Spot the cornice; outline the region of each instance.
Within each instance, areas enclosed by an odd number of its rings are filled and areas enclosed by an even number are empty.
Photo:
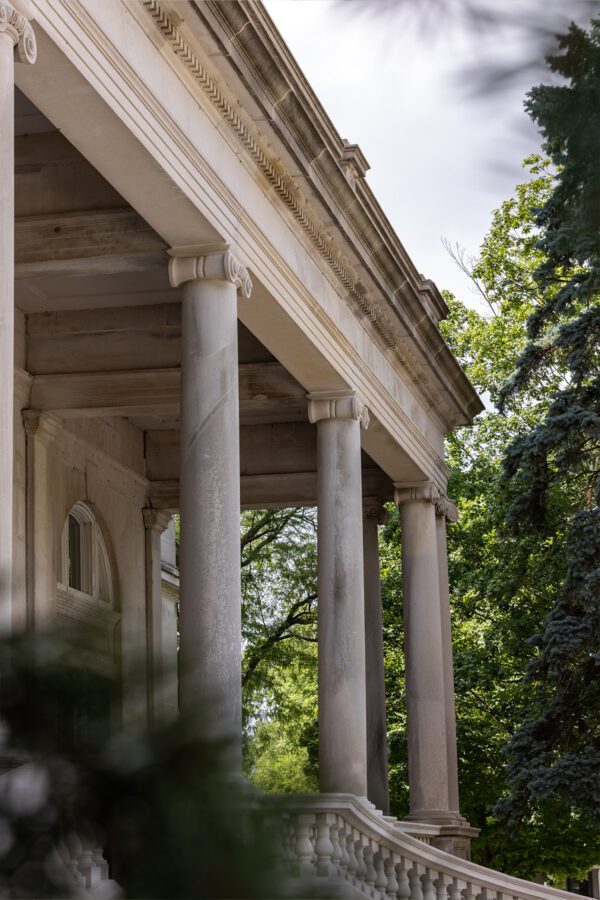
[[[383,295],[384,309],[380,299],[369,292],[313,211],[309,212],[292,178],[279,158],[259,140],[256,127],[241,111],[240,105],[226,95],[226,90],[208,70],[178,26],[177,16],[166,11],[157,0],[142,0],[142,4],[172,51],[207,97],[216,112],[227,124],[234,135],[335,276],[355,313],[361,318],[366,318],[386,352],[396,360],[431,408],[444,418],[448,427],[467,422],[481,409],[481,403],[433,322],[445,314],[446,308],[437,290],[417,273],[362,178],[350,177],[358,193],[367,197],[369,204],[357,204],[357,194],[349,188],[347,173],[348,148],[331,127],[325,137],[327,146],[317,143],[309,152],[317,153],[322,167],[320,148],[337,155],[334,166],[328,166],[330,200],[344,188],[351,193],[352,201],[336,214],[347,220],[351,213],[356,220],[353,225],[368,254],[371,264],[376,263],[393,293],[392,299]],[[226,4],[208,2],[202,5],[229,25],[236,40],[241,41],[249,15],[255,16],[271,38],[278,34],[260,4],[231,2]],[[424,365],[418,359],[419,352],[443,369],[446,377],[442,382],[457,410],[449,419],[440,409],[439,390],[432,384]],[[305,149],[315,126],[307,120],[302,138]],[[270,91],[274,101],[280,106],[282,99],[274,85]],[[397,317],[410,319],[400,329],[393,321]],[[261,73],[274,71],[272,58],[269,66],[262,66]],[[354,152],[360,168],[367,163]],[[295,112],[306,117],[307,111],[294,107]],[[319,105],[322,119],[326,118]]]
[[[0,34],[5,33],[11,38],[13,42],[16,60],[23,63],[34,64],[37,57],[37,46],[34,32],[27,18],[12,4],[5,0],[0,0]]]

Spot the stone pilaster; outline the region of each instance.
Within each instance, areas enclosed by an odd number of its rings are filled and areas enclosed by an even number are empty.
[[[146,507],[143,511],[145,531],[146,618],[146,626],[147,642],[146,647],[148,720],[150,725],[159,724],[165,721],[164,698],[166,693],[164,680],[173,676],[173,672],[168,672],[163,660],[162,605],[161,536],[168,526],[172,514]]]
[[[26,17],[13,4],[0,0],[0,634],[9,634],[12,628],[13,481],[14,449],[13,426],[14,394],[14,81],[14,61],[35,63],[36,43],[32,28]]]
[[[52,622],[55,614],[56,590],[58,575],[55,564],[57,554],[53,539],[54,529],[49,487],[48,450],[59,434],[60,425],[57,420],[36,410],[27,409],[23,411],[23,424],[26,437],[26,624],[29,629],[42,629]]]
[[[366,679],[368,799],[386,815],[389,811],[388,765],[383,630],[382,616],[378,526],[388,520],[388,513],[377,498],[363,497],[363,545],[364,567]]]
[[[344,792],[367,796],[366,704],[361,459],[360,427],[368,425],[368,412],[351,391],[314,393],[309,395],[309,419],[318,427],[318,550],[319,736],[320,784],[323,792]]]
[[[231,747],[230,770],[241,771],[241,627],[239,409],[237,327],[237,294],[249,298],[252,286],[248,272],[227,249],[203,247],[174,250],[169,269],[172,286],[184,285],[182,295],[182,363],[180,505],[181,518],[180,669],[180,703],[182,712],[199,718],[208,739],[228,741]]]

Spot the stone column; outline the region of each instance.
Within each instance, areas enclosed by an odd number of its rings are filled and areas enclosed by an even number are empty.
[[[351,392],[321,392],[309,394],[309,420],[318,424],[318,652],[320,788],[324,792],[340,792],[367,797],[366,707],[361,459],[360,426],[369,424],[367,412]]]
[[[199,717],[203,732],[209,739],[230,741],[231,755],[228,763],[232,771],[241,771],[241,628],[239,408],[237,330],[237,293],[239,288],[247,299],[252,287],[248,273],[227,250],[208,251],[198,248],[193,255],[173,253],[169,271],[172,286],[184,285],[182,300],[182,363],[180,501],[181,527],[180,672],[180,700],[182,712]]]
[[[14,58],[22,62],[34,63],[36,56],[36,44],[32,28],[26,18],[10,3],[0,0],[0,633],[10,633],[12,622],[12,553],[13,531],[13,416],[14,394]]]
[[[172,514],[146,507],[143,511],[145,530],[146,615],[147,654],[147,683],[148,721],[151,726],[164,723],[167,717],[164,707],[165,691],[164,679],[168,678],[163,653],[163,645],[162,624],[163,618],[162,601],[161,538],[171,519]]]
[[[456,522],[458,518],[457,508],[452,501],[444,497],[440,497],[436,505],[436,523],[440,601],[440,614],[444,678],[448,784],[448,794],[449,810],[459,813],[459,792],[454,689],[453,658],[449,590],[447,544],[446,535],[446,521]]]
[[[400,508],[401,520],[405,644],[406,688],[410,806],[409,819],[443,824],[449,817],[449,800],[447,770],[446,697],[440,612],[440,582],[439,578],[435,503],[438,493],[433,485],[407,487],[396,486],[395,499]]]
[[[436,516],[453,515],[454,506],[430,482],[417,485],[395,485],[395,499],[400,509],[401,519],[404,613],[410,812],[404,821],[437,825],[437,835],[432,836],[432,843],[439,848],[464,858],[469,856],[470,839],[478,834],[458,813],[458,788],[456,770],[456,744],[449,621],[447,564],[445,544],[441,546]]]
[[[367,761],[368,799],[385,814],[389,814],[388,764],[383,631],[378,533],[378,525],[387,521],[388,516],[380,501],[375,498],[364,497],[363,502],[363,546],[364,568],[366,679],[367,741]]]

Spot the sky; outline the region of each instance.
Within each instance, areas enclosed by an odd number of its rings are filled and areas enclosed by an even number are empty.
[[[468,255],[475,256],[491,221],[491,212],[514,193],[515,185],[527,179],[521,165],[525,156],[540,151],[540,136],[522,108],[525,93],[532,83],[528,72],[497,94],[474,97],[467,69],[478,66],[492,53],[507,63],[518,50],[511,34],[496,34],[491,42],[475,40],[459,27],[423,30],[413,21],[360,13],[360,5],[349,0],[266,0],[266,7],[341,136],[359,144],[371,167],[366,179],[419,271],[472,306],[481,306],[473,286],[448,255],[441,238],[465,248]]]

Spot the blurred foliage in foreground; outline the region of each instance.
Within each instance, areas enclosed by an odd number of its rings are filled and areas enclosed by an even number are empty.
[[[121,687],[76,664],[73,645],[48,634],[2,644],[1,703],[4,728],[2,754],[5,770],[0,779],[0,896],[29,898],[78,896],[86,892],[77,888],[56,847],[83,838],[104,848],[112,876],[126,898],[244,898],[275,897],[277,884],[270,838],[252,812],[252,797],[239,779],[233,779],[222,768],[226,747],[202,739],[202,720],[179,722],[150,732],[114,724]]]

